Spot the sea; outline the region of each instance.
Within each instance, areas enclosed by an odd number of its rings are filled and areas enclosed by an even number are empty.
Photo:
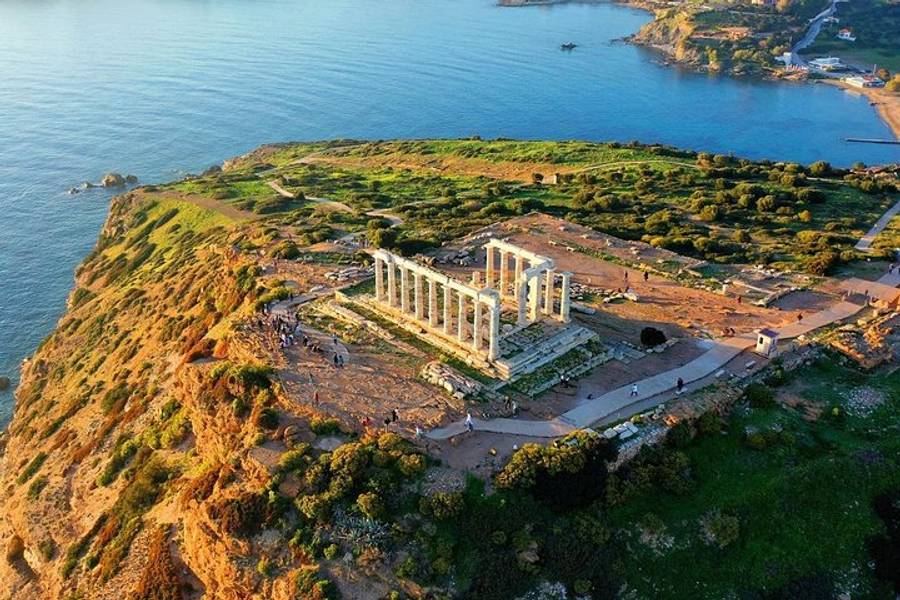
[[[864,97],[827,86],[740,80],[664,67],[659,55],[621,41],[651,19],[646,12],[608,3],[577,3],[504,9],[487,0],[2,0],[0,10],[0,375],[17,381],[20,364],[50,332],[64,310],[76,265],[93,247],[112,193],[102,189],[69,196],[66,191],[84,181],[98,181],[107,170],[136,175],[145,183],[175,179],[271,141],[469,136],[657,142],[760,159],[873,164],[900,160],[898,147],[846,143],[844,137],[889,138],[891,133]],[[14,400],[11,389],[0,393],[0,428],[8,421]],[[577,43],[575,51],[560,51],[562,42]]]

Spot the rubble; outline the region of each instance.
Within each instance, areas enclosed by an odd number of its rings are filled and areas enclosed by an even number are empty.
[[[478,395],[482,389],[482,385],[477,381],[463,374],[446,364],[438,361],[433,361],[426,364],[421,371],[421,376],[428,382],[443,388],[455,397],[462,399]]]

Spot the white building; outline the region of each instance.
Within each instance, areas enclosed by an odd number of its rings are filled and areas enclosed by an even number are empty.
[[[817,69],[828,71],[839,69],[844,67],[844,66],[839,57],[821,57],[809,61],[810,66]]]

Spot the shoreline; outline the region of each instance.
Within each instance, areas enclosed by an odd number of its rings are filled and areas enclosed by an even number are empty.
[[[900,94],[891,92],[883,88],[860,88],[852,86],[840,80],[834,79],[820,80],[824,83],[832,85],[848,91],[858,93],[866,97],[872,104],[882,121],[886,123],[893,133],[895,140],[900,141]]]

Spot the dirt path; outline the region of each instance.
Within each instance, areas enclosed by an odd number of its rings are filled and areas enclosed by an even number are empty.
[[[165,192],[161,193],[154,193],[154,196],[162,196],[163,198],[181,201],[191,203],[205,209],[217,212],[233,220],[240,221],[258,219],[259,215],[239,209],[226,203],[208,197],[178,194],[173,192]]]

